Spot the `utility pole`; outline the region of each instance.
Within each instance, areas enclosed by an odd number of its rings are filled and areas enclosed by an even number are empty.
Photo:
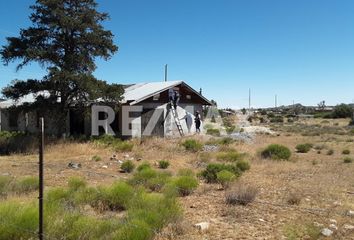
[[[249,113],[251,110],[251,90],[249,87]]]
[[[167,82],[168,66],[167,63],[166,65],[165,63],[165,82]]]
[[[277,95],[275,95],[275,108],[277,108]]]
[[[44,175],[43,167],[44,141],[44,119],[42,116],[40,119],[40,125],[39,144],[39,198],[38,196],[39,202],[39,227],[38,236],[39,240],[43,240],[44,239],[43,226],[44,221],[43,220],[43,201],[44,183],[44,179],[43,175]]]

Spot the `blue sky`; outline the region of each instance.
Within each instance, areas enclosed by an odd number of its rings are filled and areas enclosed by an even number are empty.
[[[252,107],[274,106],[274,95],[278,94],[278,105],[289,105],[294,101],[307,105],[315,105],[322,100],[332,105],[344,102],[348,103],[354,101],[354,0],[219,0],[118,0],[98,0],[100,10],[110,13],[111,20],[104,25],[115,34],[115,42],[120,48],[117,54],[108,62],[97,60],[98,70],[94,73],[98,78],[117,83],[131,83],[163,80],[164,64],[169,64],[169,80],[184,80],[198,90],[201,86],[206,97],[216,100],[222,107],[243,107],[248,105],[248,89],[252,88]],[[29,7],[35,0],[1,1],[0,11],[0,45],[5,45],[5,37],[17,35],[20,28],[29,26],[28,16],[30,12]],[[14,64],[0,67],[0,87],[6,86],[13,79],[40,78],[45,72],[36,65],[29,66],[16,73]]]

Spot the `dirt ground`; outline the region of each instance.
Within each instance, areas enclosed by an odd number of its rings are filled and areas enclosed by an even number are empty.
[[[348,148],[351,152],[350,157],[354,158],[354,137],[347,135],[334,135],[322,134],[318,136],[305,136],[295,133],[284,132],[279,129],[276,136],[262,135],[257,135],[252,143],[235,143],[230,146],[243,153],[247,153],[252,168],[237,181],[253,185],[259,190],[255,201],[247,206],[230,206],[225,203],[225,191],[220,189],[219,184],[206,184],[201,179],[199,188],[191,195],[179,199],[184,210],[184,219],[181,225],[178,236],[171,234],[167,227],[157,239],[197,240],[240,239],[312,239],[307,229],[315,224],[319,229],[330,228],[330,224],[334,224],[338,229],[333,229],[333,236],[326,238],[320,235],[319,239],[354,239],[354,230],[346,230],[343,225],[354,225],[354,216],[347,216],[348,210],[354,210],[354,163],[343,163],[344,156],[341,151]],[[45,154],[45,183],[46,187],[65,185],[70,176],[83,176],[91,185],[108,184],[118,179],[126,179],[131,175],[119,172],[120,160],[132,159],[137,165],[146,160],[154,165],[160,160],[169,160],[171,164],[169,171],[176,173],[179,169],[186,168],[192,169],[197,173],[205,167],[205,163],[199,160],[198,153],[188,153],[179,144],[182,139],[158,139],[154,138],[136,142],[132,153],[115,153],[108,149],[100,148],[88,143],[64,143],[46,147]],[[29,175],[37,175],[37,154],[0,156],[0,175],[7,175],[18,177]],[[291,161],[274,161],[261,159],[259,153],[261,149],[272,143],[277,143],[289,147],[292,151]],[[295,146],[300,143],[311,143],[317,146],[321,146],[322,150],[313,149],[308,153],[296,153]],[[200,232],[193,225],[200,222],[207,222],[211,224],[207,231]],[[290,205],[286,202],[294,194],[298,195],[301,200],[299,205]],[[78,169],[72,169],[67,166],[69,162],[80,163],[82,167]],[[103,160],[97,162],[91,159],[96,155],[100,156]],[[210,137],[204,136],[196,136],[201,141],[205,141]],[[334,149],[334,155],[326,155],[329,149]],[[303,123],[309,125],[317,123],[309,120]],[[116,158],[110,159],[114,153]]]

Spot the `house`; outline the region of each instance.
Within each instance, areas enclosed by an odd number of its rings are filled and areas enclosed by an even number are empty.
[[[212,105],[210,101],[183,81],[167,81],[165,82],[154,82],[134,84],[125,86],[125,91],[121,104],[115,114],[114,121],[110,124],[115,133],[119,136],[124,138],[148,136],[159,136],[164,137],[180,135],[169,102],[168,91],[171,89],[180,93],[180,100],[176,112],[184,134],[193,134],[195,131],[194,120],[197,110],[201,115],[204,106]],[[27,131],[33,133],[38,132],[38,115],[34,112],[13,112],[11,106],[17,106],[25,103],[34,101],[35,96],[26,96],[17,102],[10,100],[0,102],[0,130],[13,131]],[[91,111],[84,111],[76,109],[74,105],[67,116],[66,127],[68,135],[91,135],[92,123]],[[57,130],[55,118],[49,116],[45,118],[47,134],[56,134]],[[105,119],[105,112],[99,114],[99,119]],[[128,127],[131,130],[129,134],[123,134]],[[125,119],[129,119],[132,121],[127,123]]]

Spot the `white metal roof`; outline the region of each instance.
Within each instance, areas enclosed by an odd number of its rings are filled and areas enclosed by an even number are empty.
[[[47,97],[49,96],[49,92],[47,91],[42,91],[35,94],[28,94],[22,97],[17,100],[13,100],[11,99],[3,101],[0,101],[0,109],[3,108],[7,108],[13,106],[19,106],[25,103],[31,103],[35,102],[37,96],[42,95],[45,97]]]
[[[184,81],[168,81],[166,82],[157,82],[143,83],[135,84],[125,89],[125,92],[123,96],[123,103],[125,103],[130,102],[130,106],[144,100],[154,95],[164,91],[181,84]]]

